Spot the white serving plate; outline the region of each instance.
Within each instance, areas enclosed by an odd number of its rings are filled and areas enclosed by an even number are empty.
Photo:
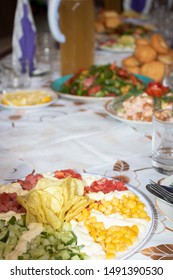
[[[2,94],[0,97],[0,106],[5,109],[9,109],[26,110],[30,110],[41,109],[50,105],[56,102],[58,98],[58,95],[54,92],[52,90],[46,89],[16,89],[18,90],[14,90],[14,94],[17,91],[23,91],[28,92],[28,94],[34,90],[34,91],[37,90],[42,90],[46,92],[52,99],[51,101],[41,104],[31,105],[26,106],[22,106],[8,105],[2,104]],[[12,90],[9,90],[9,92],[12,92]]]
[[[154,221],[154,215],[151,204],[147,197],[141,191],[129,184],[124,184],[127,186],[128,190],[132,192],[137,196],[139,197],[140,201],[142,201],[145,205],[146,211],[149,216],[150,216],[151,220],[150,221],[149,220],[145,229],[142,233],[139,234],[139,237],[137,242],[135,242],[133,246],[129,246],[127,250],[125,252],[121,252],[117,253],[116,260],[121,259],[126,259],[133,255],[135,253],[139,251],[144,245],[147,242],[151,235],[153,229]],[[83,180],[86,185],[90,185],[93,181],[98,180],[102,178],[105,178],[113,180],[114,179],[103,176],[95,174],[87,173],[83,173],[77,172],[81,174]],[[53,173],[51,173],[47,172],[49,173],[43,175],[44,177],[51,178],[53,175]]]
[[[115,101],[115,98],[114,100],[108,101],[105,105],[104,107],[109,116],[113,117],[114,119],[123,123],[139,131],[151,133],[152,131],[152,122],[138,121],[125,119],[118,116],[116,110],[118,107],[119,106],[115,107],[114,105]]]

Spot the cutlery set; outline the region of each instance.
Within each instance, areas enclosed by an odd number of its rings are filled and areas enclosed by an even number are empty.
[[[169,186],[171,187],[167,186],[161,185],[151,180],[150,179],[150,184],[148,184],[146,185],[146,189],[151,193],[157,197],[164,200],[169,203],[173,205],[173,187]]]

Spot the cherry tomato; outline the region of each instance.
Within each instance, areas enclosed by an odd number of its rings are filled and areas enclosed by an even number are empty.
[[[92,95],[100,91],[102,87],[101,85],[95,85],[97,86],[91,87],[88,91],[88,95]]]
[[[117,75],[120,77],[128,77],[129,76],[128,72],[124,69],[123,68],[119,68]]]
[[[112,70],[116,69],[116,63],[112,63],[110,66],[111,71]]]

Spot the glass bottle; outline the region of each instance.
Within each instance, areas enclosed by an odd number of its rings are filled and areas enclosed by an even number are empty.
[[[65,37],[65,42],[60,42],[60,53],[61,73],[62,75],[71,74],[75,73],[81,69],[86,68],[90,66],[94,63],[94,5],[92,0],[61,0],[59,7],[59,16],[57,26],[61,31]],[[59,41],[57,37],[55,38]]]

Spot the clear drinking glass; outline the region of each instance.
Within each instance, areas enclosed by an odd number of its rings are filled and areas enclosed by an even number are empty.
[[[152,142],[152,162],[153,166],[158,172],[169,175],[173,174],[173,110],[171,109],[166,109],[164,110],[160,110],[155,112],[153,116],[153,120],[152,123],[153,127]]]
[[[18,60],[6,59],[2,64],[2,86],[3,90],[11,89],[24,88],[28,88],[30,85],[30,81],[29,64],[28,60],[20,60],[20,63]]]

